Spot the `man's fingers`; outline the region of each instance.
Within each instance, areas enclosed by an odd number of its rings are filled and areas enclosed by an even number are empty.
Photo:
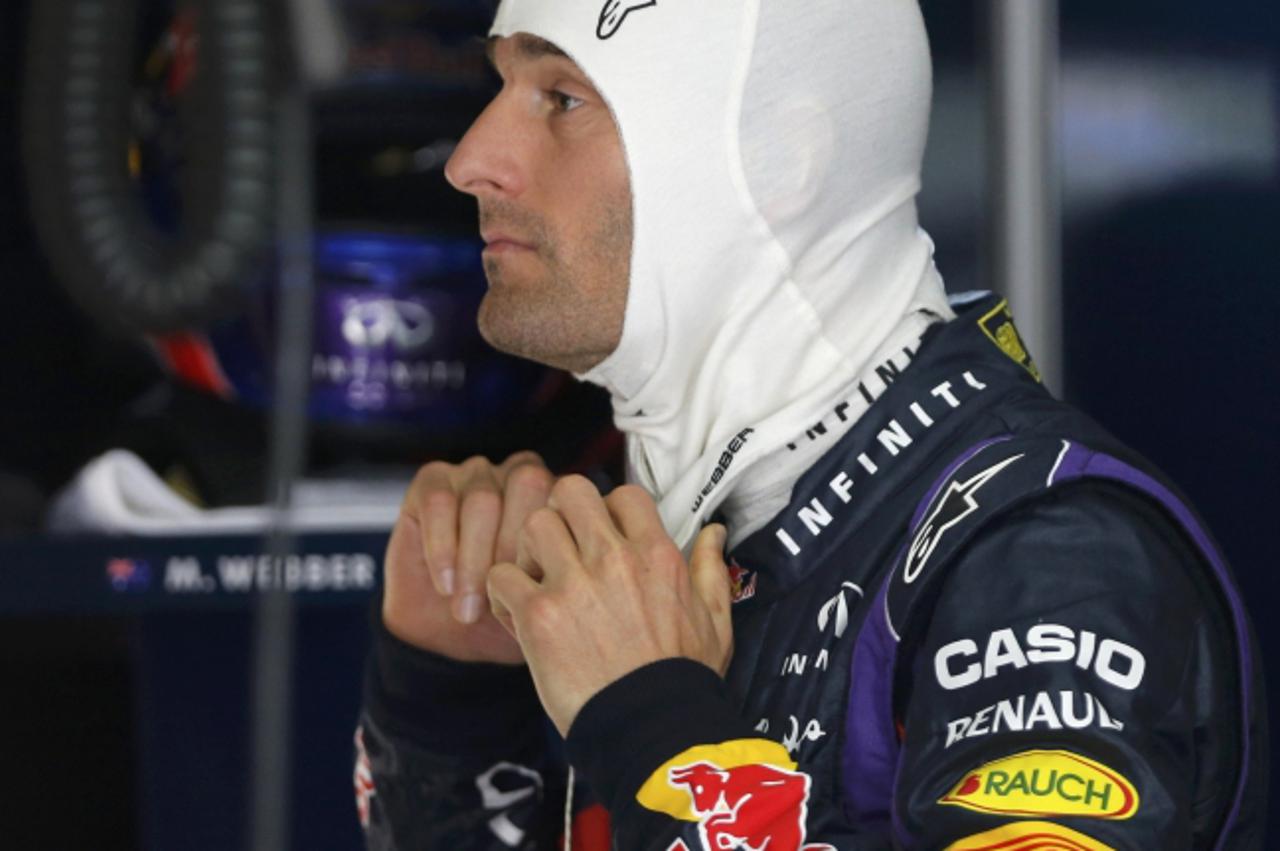
[[[526,461],[504,471],[504,503],[495,552],[495,562],[508,562],[516,560],[518,539],[522,528],[530,513],[546,505],[554,480],[552,474],[541,464],[541,460],[534,453],[521,453],[521,456],[530,456]]]
[[[429,464],[424,467],[415,478],[402,511],[416,520],[421,532],[421,552],[436,591],[444,596],[451,596],[456,588],[458,501],[448,474],[448,466],[441,464]]]
[[[501,492],[491,463],[485,458],[476,456],[457,466],[447,466],[449,486],[456,499],[456,573],[451,608],[454,617],[461,623],[470,624],[478,621],[485,605],[484,585],[486,573],[493,563],[493,551],[502,509]]]
[[[416,600],[421,599],[421,595],[431,593],[428,583],[432,580],[422,571],[412,569],[421,560],[421,528],[412,515],[402,512],[393,528],[384,557],[385,564],[383,606],[384,622],[395,605],[404,599]]]
[[[546,465],[541,456],[533,451],[527,450],[513,453],[497,467],[497,475],[500,481],[505,482],[512,471],[519,467],[530,466],[543,469],[547,469]]]
[[[549,506],[535,510],[527,519],[518,538],[516,563],[526,575],[554,583],[560,580],[570,569],[581,568],[582,563],[577,545],[562,515]]]
[[[479,617],[484,607],[484,590],[487,574],[494,562],[494,553],[503,507],[502,496],[496,487],[472,486],[462,497],[459,516],[458,571],[457,593],[453,602],[453,614],[461,623],[474,623]]]
[[[614,524],[627,540],[640,545],[644,545],[669,541],[670,537],[664,527],[654,499],[647,491],[637,485],[624,485],[614,489],[605,500],[606,505]]]
[[[618,540],[618,532],[604,500],[593,482],[581,475],[571,475],[562,478],[555,483],[547,505],[556,510],[564,519],[578,548],[588,563],[609,550]]]
[[[495,617],[512,636],[518,638],[515,623],[523,611],[528,600],[539,588],[539,584],[524,571],[513,563],[505,562],[495,565],[489,572],[487,582],[487,591],[491,609]]]

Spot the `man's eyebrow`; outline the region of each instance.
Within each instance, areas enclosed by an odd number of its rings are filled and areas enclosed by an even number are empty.
[[[548,56],[567,58],[567,54],[552,42],[539,37],[523,33],[514,35],[514,41],[518,55],[525,59],[535,59]],[[494,53],[499,36],[489,37],[486,43],[485,51],[491,65],[495,64],[494,59]]]

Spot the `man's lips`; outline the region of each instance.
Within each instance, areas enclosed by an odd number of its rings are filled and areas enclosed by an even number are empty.
[[[505,233],[495,231],[481,233],[482,238],[486,244],[485,252],[533,251],[533,245]]]

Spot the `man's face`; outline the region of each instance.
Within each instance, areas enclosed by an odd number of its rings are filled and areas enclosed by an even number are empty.
[[[454,188],[477,197],[489,290],[480,308],[478,323],[483,337],[500,350],[575,372],[587,372],[614,351],[621,337],[630,273],[632,222],[629,176],[620,137],[607,104],[578,66],[548,42],[524,34],[490,41],[490,57],[502,81],[502,88],[464,136],[446,167],[446,176]]]

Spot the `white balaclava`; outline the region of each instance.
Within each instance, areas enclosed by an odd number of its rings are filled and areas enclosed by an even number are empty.
[[[627,434],[630,475],[656,496],[667,531],[684,547],[717,509],[729,520],[732,544],[759,527],[785,505],[796,478],[847,429],[885,384],[875,367],[892,359],[901,368],[929,324],[951,317],[928,237],[918,226],[915,205],[931,100],[931,62],[918,0],[502,0],[491,35],[531,34],[558,45],[588,75],[614,112],[630,170],[635,226],[628,300],[620,346],[585,378],[611,391],[617,425]]]

